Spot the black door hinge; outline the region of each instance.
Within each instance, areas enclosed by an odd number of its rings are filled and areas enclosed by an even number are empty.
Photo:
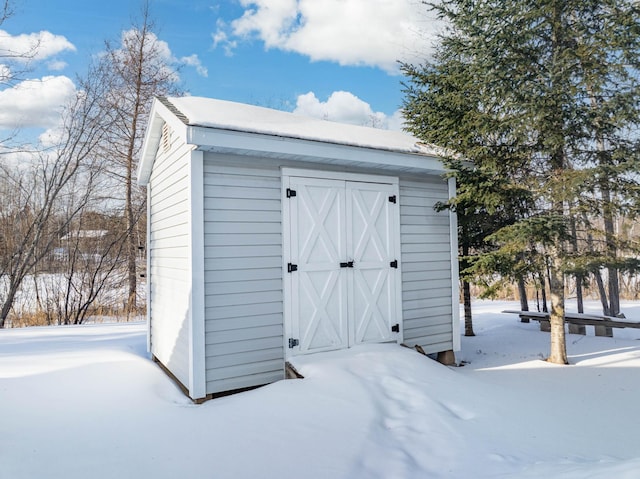
[[[341,268],[353,268],[354,266],[354,261],[350,261],[348,262],[341,262],[340,265]]]
[[[397,269],[398,267],[398,261],[396,260],[390,262],[390,267],[395,268]]]
[[[286,193],[286,197],[288,198],[295,197],[297,194],[296,190],[295,190],[288,188],[287,187]]]
[[[298,270],[298,266],[296,264],[288,263],[287,267],[287,271],[290,273],[291,273]]]
[[[399,333],[400,329],[399,328],[399,324],[396,324],[391,327],[391,331],[395,333]]]
[[[389,196],[389,202],[396,204],[397,200],[397,199],[396,195],[392,195],[394,196]]]
[[[289,348],[291,349],[299,345],[299,339],[289,338],[288,341]]]

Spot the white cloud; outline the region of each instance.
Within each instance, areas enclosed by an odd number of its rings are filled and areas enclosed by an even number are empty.
[[[52,71],[60,71],[65,69],[68,65],[66,62],[59,60],[52,60],[47,63],[47,68]]]
[[[179,62],[188,66],[194,67],[199,75],[203,77],[208,77],[208,72],[207,68],[203,66],[197,54],[194,54],[180,58]]]
[[[56,126],[60,120],[61,109],[76,93],[76,89],[72,80],[65,76],[48,76],[41,79],[23,81],[10,88],[0,91],[0,128],[11,129],[25,127],[35,127],[50,128]]]
[[[403,115],[401,110],[396,110],[388,119],[388,130],[403,130],[405,122]]]
[[[337,122],[366,126],[371,126],[383,129],[401,129],[402,121],[399,111],[390,116],[382,112],[374,112],[370,105],[351,93],[344,91],[337,91],[332,93],[326,101],[320,101],[312,91],[298,96],[294,113]]]
[[[0,57],[14,61],[21,62],[25,62],[33,60],[40,61],[54,56],[65,51],[76,51],[76,47],[63,36],[53,34],[47,31],[43,31],[29,34],[12,35],[5,31],[0,30]]]
[[[235,47],[234,42],[256,38],[264,42],[266,48],[273,48],[300,53],[315,61],[323,60],[336,62],[342,65],[373,66],[381,68],[391,73],[398,73],[397,60],[414,61],[430,53],[432,42],[439,27],[438,21],[428,17],[427,7],[415,0],[239,0],[245,10],[243,15],[229,23],[219,22],[214,36],[214,46],[222,45],[229,50]]]
[[[221,19],[218,19],[216,23],[216,32],[212,34],[213,43],[213,47],[216,48],[219,46],[222,46],[224,50],[226,56],[233,56],[233,52],[238,44],[236,40],[231,40],[226,32],[229,28],[227,24]]]

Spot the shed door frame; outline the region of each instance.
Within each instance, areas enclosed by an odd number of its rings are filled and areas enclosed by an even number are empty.
[[[284,326],[283,336],[285,350],[287,358],[295,354],[300,354],[299,346],[289,347],[289,338],[297,338],[293,318],[293,289],[292,273],[288,273],[288,264],[292,256],[291,237],[291,199],[287,197],[287,189],[291,187],[291,177],[322,180],[338,180],[347,183],[385,185],[398,199],[399,195],[399,179],[395,177],[349,173],[300,169],[290,168],[281,168],[282,182],[282,216],[283,238],[283,274]],[[395,317],[399,326],[399,331],[391,341],[395,340],[400,344],[403,340],[402,301],[402,291],[400,251],[400,217],[398,200],[396,214],[392,215],[389,226],[391,239],[399,269],[394,270],[394,278],[391,295],[395,297],[394,303]],[[349,342],[353,342],[352,324],[349,334]]]

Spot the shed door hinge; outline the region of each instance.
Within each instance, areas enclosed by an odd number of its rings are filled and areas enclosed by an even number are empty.
[[[299,345],[299,341],[298,339],[290,338],[288,340],[288,345],[290,349],[291,349]]]
[[[390,267],[395,268],[397,269],[398,267],[398,261],[396,260],[394,260],[390,262]]]
[[[296,190],[295,190],[288,188],[287,187],[286,193],[286,197],[288,198],[295,197],[297,194]]]
[[[298,270],[298,266],[296,264],[288,263],[287,267],[287,271],[290,273],[291,273]]]
[[[389,202],[396,204],[397,203],[397,199],[396,195],[392,195],[394,196],[389,196]]]
[[[391,327],[391,331],[395,333],[399,333],[399,324],[397,323]]]

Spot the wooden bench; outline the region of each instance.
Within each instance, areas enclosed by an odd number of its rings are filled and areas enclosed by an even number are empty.
[[[569,333],[586,335],[586,325],[594,326],[596,336],[613,337],[613,328],[631,328],[640,329],[640,322],[630,321],[623,318],[617,318],[606,316],[593,315],[580,313],[565,313],[565,322],[569,324]],[[532,319],[540,322],[540,330],[550,332],[550,328],[549,313],[529,311],[506,310],[502,313],[518,314],[523,322],[528,322]]]

